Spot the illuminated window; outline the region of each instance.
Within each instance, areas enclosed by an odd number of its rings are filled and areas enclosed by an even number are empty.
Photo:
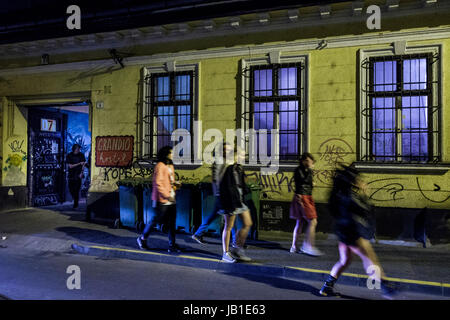
[[[365,71],[364,106],[361,111],[361,117],[363,121],[362,160],[380,162],[433,162],[440,161],[439,134],[439,119],[440,115],[438,70],[438,56],[430,53],[420,53],[422,54],[393,55],[367,58],[362,67]]]
[[[173,147],[175,142],[171,141],[171,136],[174,130],[179,129],[186,129],[188,133],[185,139],[191,139],[191,149],[193,145],[193,122],[196,116],[196,110],[194,92],[195,85],[194,70],[187,71],[148,73],[145,79],[146,91],[144,102],[144,157],[149,158],[155,158],[159,148],[169,145]],[[193,149],[190,154],[193,156]]]
[[[279,160],[283,162],[297,161],[300,154],[305,151],[305,132],[306,122],[305,111],[306,107],[304,89],[305,69],[305,65],[304,61],[286,63],[250,65],[245,71],[245,76],[248,80],[247,90],[245,96],[245,111],[243,116],[245,120],[245,126],[256,131],[266,129],[268,134],[267,149],[267,155],[271,157],[272,140],[270,134],[270,129],[278,129],[279,135],[278,144],[276,149],[279,155]],[[257,148],[260,149],[258,133],[257,135]]]

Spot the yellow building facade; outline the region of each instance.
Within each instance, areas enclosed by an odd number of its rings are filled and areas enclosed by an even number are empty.
[[[312,153],[315,158],[314,197],[317,203],[326,203],[331,184],[332,174],[338,163],[356,163],[369,185],[369,194],[375,206],[388,208],[435,209],[445,214],[450,208],[450,116],[448,110],[450,103],[449,77],[450,63],[450,12],[448,6],[410,9],[407,1],[396,10],[381,10],[381,30],[369,30],[366,23],[370,15],[365,12],[368,5],[377,1],[366,1],[359,16],[352,12],[352,2],[331,5],[329,18],[321,17],[319,7],[304,7],[297,10],[297,19],[285,11],[269,12],[270,20],[266,25],[257,14],[240,16],[237,27],[218,27],[230,22],[228,18],[217,19],[213,31],[197,31],[201,22],[191,22],[190,29],[184,34],[170,28],[165,28],[166,37],[156,37],[148,43],[138,38],[122,45],[117,51],[133,52],[133,56],[124,58],[122,68],[95,46],[58,53],[50,54],[50,65],[39,65],[40,57],[11,56],[0,59],[1,183],[2,188],[27,187],[28,135],[27,112],[35,105],[52,102],[76,101],[88,97],[90,101],[90,127],[92,138],[91,185],[88,193],[107,193],[117,191],[117,180],[127,177],[151,177],[151,169],[96,167],[95,162],[95,137],[100,136],[135,136],[134,156],[137,162],[142,158],[145,147],[143,140],[145,104],[145,74],[153,68],[165,71],[194,67],[196,90],[194,94],[198,121],[202,122],[202,132],[216,128],[225,135],[226,129],[242,128],[245,120],[242,111],[245,107],[245,69],[248,65],[262,63],[267,64],[298,60],[304,62],[304,101],[305,113],[304,150]],[[364,61],[373,54],[392,56],[420,52],[435,54],[436,60],[436,96],[438,116],[436,120],[436,161],[424,164],[396,163],[382,164],[364,162],[364,112]],[[260,170],[250,167],[246,168],[248,178],[261,185],[261,201],[290,202],[294,194],[293,167],[281,164],[277,174],[262,176]],[[203,163],[197,166],[180,166],[176,168],[180,180],[187,183],[211,182],[210,166]],[[202,150],[212,141],[201,141]],[[103,102],[103,108],[97,108],[97,102]]]

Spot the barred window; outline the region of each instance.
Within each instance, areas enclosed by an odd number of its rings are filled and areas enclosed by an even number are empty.
[[[279,154],[279,160],[285,162],[294,161],[298,161],[299,154],[303,153],[305,146],[305,125],[304,78],[304,62],[293,62],[288,63],[257,65],[250,66],[244,70],[248,83],[247,89],[245,93],[246,101],[244,116],[247,128],[253,129],[256,131],[266,129],[268,141],[267,148],[267,155],[271,156],[272,144],[272,138],[270,134],[270,129],[278,129],[279,137],[276,148]],[[257,132],[256,139],[256,146],[260,151],[259,136]]]
[[[437,66],[438,56],[431,53],[421,53],[418,54],[394,55],[368,58],[363,64],[366,80],[364,91],[366,101],[365,106],[362,110],[363,126],[363,147],[364,153],[361,160],[380,162],[405,162],[410,163],[435,162],[440,161],[440,142],[439,116],[440,112],[438,70]]]
[[[159,73],[149,73],[145,78],[144,120],[147,125],[144,128],[144,157],[155,158],[159,148],[169,145],[173,147],[175,142],[171,141],[171,136],[174,130],[179,129],[186,129],[191,136],[185,137],[191,141],[191,148],[190,152],[193,158],[193,122],[196,117],[194,93],[194,71],[190,70],[188,71],[167,72]]]

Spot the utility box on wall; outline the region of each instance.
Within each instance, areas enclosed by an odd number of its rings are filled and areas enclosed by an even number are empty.
[[[267,201],[261,200],[260,205],[259,230],[268,231],[277,231],[292,232],[295,225],[295,220],[289,219],[289,214],[290,202],[280,201]]]

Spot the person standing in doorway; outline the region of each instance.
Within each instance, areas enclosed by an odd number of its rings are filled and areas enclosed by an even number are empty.
[[[181,252],[181,248],[176,243],[176,207],[175,190],[181,186],[181,184],[175,181],[175,173],[172,158],[172,147],[168,146],[164,146],[158,151],[157,158],[157,163],[154,169],[152,187],[152,200],[155,213],[151,220],[145,227],[142,235],[137,238],[137,242],[140,249],[149,249],[147,242],[148,237],[155,226],[164,222],[168,224],[168,232],[169,244],[168,253],[176,253]]]
[[[296,225],[293,234],[293,240],[290,252],[293,253],[302,253],[313,256],[319,256],[323,254],[314,246],[315,239],[315,233],[317,222],[317,215],[314,201],[312,196],[313,184],[313,174],[312,169],[314,166],[314,159],[312,154],[305,152],[300,159],[300,164],[296,169],[294,174],[295,188],[295,194],[290,206],[290,218],[296,220]],[[302,247],[299,250],[297,246],[298,239],[302,231],[303,222],[307,223],[305,236]]]
[[[81,151],[81,146],[75,143],[72,147],[72,152],[69,153],[66,158],[66,163],[67,161],[69,167],[68,172],[68,183],[69,191],[72,197],[74,202],[73,207],[75,210],[78,206],[80,192],[83,175],[83,170],[86,164],[86,160],[84,155]]]
[[[215,197],[215,201],[214,208],[212,212],[206,220],[197,230],[193,236],[192,234],[192,239],[196,241],[201,244],[204,244],[203,237],[209,225],[215,220],[220,217],[219,211],[221,210],[220,199],[220,182],[225,172],[226,167],[225,160],[225,156],[232,151],[232,147],[230,143],[224,142],[222,146],[222,161],[216,160],[212,165],[212,185],[213,193]],[[233,243],[235,243],[235,231],[234,227],[231,231],[232,235]]]
[[[245,158],[245,153],[243,149],[238,148],[234,155],[234,162],[226,167],[223,177],[220,183],[220,201],[222,209],[220,213],[224,215],[225,220],[225,224],[222,236],[222,240],[223,252],[222,261],[230,263],[234,263],[238,260],[245,261],[253,260],[245,254],[244,247],[248,233],[252,225],[252,221],[249,209],[244,203],[244,195],[249,192],[245,182],[245,175],[242,167],[240,164]],[[236,245],[230,252],[229,248],[230,234],[235,222],[236,216],[239,216],[242,222],[242,226],[237,234]]]

